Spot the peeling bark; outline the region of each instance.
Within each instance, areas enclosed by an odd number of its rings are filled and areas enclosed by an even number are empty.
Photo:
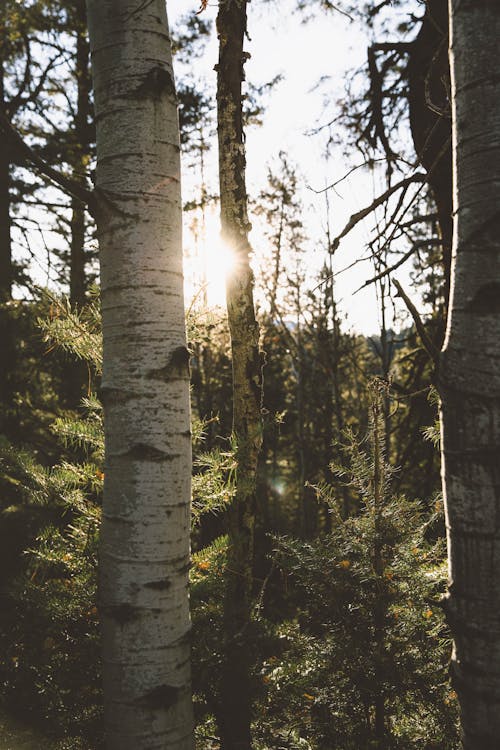
[[[464,750],[492,750],[497,747],[500,735],[500,298],[500,80],[498,73],[498,40],[500,36],[500,4],[495,0],[450,0],[454,175],[454,234],[450,312],[440,371],[443,478],[449,551],[449,592],[445,608],[454,639],[452,674],[460,702]]]
[[[247,635],[251,612],[253,547],[255,514],[257,461],[262,442],[261,406],[262,392],[262,361],[259,349],[259,331],[255,316],[253,297],[253,276],[249,263],[251,249],[248,237],[250,226],[247,214],[247,197],[245,179],[245,156],[241,94],[244,62],[247,56],[243,49],[246,26],[246,0],[220,0],[217,21],[217,30],[220,44],[217,71],[218,138],[222,237],[236,255],[235,270],[227,282],[227,305],[231,342],[233,373],[233,433],[236,444],[237,473],[235,497],[228,514],[229,553],[224,610],[225,636],[225,655],[221,691],[221,711],[218,720],[223,750],[250,750],[251,695],[249,674],[250,656]]]
[[[165,3],[160,0],[141,3],[136,0],[87,0],[97,125],[97,223],[101,265],[103,340],[102,398],[105,412],[105,478],[100,560],[100,612],[102,621],[106,743],[107,750],[193,750],[193,723],[190,692],[188,584],[189,559],[191,447],[189,423],[189,377],[187,357],[175,354],[186,351],[182,270],[180,169],[177,113]]]

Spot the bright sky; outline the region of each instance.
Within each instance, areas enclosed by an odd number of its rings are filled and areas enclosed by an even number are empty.
[[[334,154],[327,165],[323,153],[323,139],[309,136],[306,132],[329,119],[324,112],[324,97],[328,93],[330,118],[334,112],[334,102],[342,96],[345,74],[365,63],[368,38],[362,25],[337,13],[321,14],[304,25],[302,16],[294,12],[295,0],[264,1],[249,3],[249,40],[245,46],[252,55],[245,67],[247,80],[260,86],[281,72],[284,79],[267,99],[263,126],[249,128],[247,132],[247,178],[249,194],[255,196],[265,185],[268,165],[284,149],[303,175],[302,192],[305,206],[304,219],[313,241],[306,258],[311,274],[323,263],[324,255],[319,248],[326,221],[325,196],[313,193],[307,186],[318,189],[342,177],[361,157],[346,162],[340,154]],[[337,276],[336,287],[342,310],[348,317],[348,326],[367,334],[376,333],[379,327],[379,315],[373,286],[355,295],[352,293],[374,273],[370,262],[364,262]],[[333,236],[339,233],[351,214],[369,204],[374,196],[385,189],[382,180],[361,169],[329,194],[331,231]],[[202,262],[207,266],[211,301],[221,303],[224,288],[221,276],[222,261],[217,262],[218,224],[216,215],[210,215],[206,234],[214,253]],[[336,271],[346,267],[362,254],[373,223],[369,218],[342,243],[335,256]],[[217,41],[214,35],[203,58],[193,63],[215,86],[213,67],[217,61]],[[199,9],[199,0],[167,0],[170,25],[174,26],[178,17]],[[258,227],[252,232],[251,239],[256,256],[261,242]],[[217,9],[215,1],[205,12],[205,17],[215,19]],[[408,274],[402,270],[397,275],[404,285]],[[318,90],[317,83],[326,76],[330,79]],[[206,169],[216,169],[213,161]],[[387,323],[392,324],[392,310]]]

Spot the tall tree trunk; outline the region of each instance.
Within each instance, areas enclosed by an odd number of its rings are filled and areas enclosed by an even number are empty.
[[[10,169],[9,144],[3,136],[0,140],[0,303],[4,303],[10,300],[12,295],[13,271],[12,263],[11,240],[10,197]],[[3,62],[0,58],[0,107],[3,111],[5,106]]]
[[[188,583],[191,446],[189,418],[189,376],[185,332],[181,240],[181,207],[178,122],[165,3],[161,0],[87,0],[97,125],[97,222],[101,264],[103,343],[102,397],[105,411],[105,483],[100,559],[100,612],[102,621],[106,743],[108,750],[191,750],[193,722],[190,696]]]
[[[449,295],[452,239],[452,176],[451,153],[451,128],[449,106],[448,20],[447,0],[426,0],[426,10],[419,33],[412,45],[408,64],[410,125],[416,153],[428,175],[428,181],[436,204],[442,247],[445,278],[445,299],[447,304]],[[444,321],[440,336],[444,334]]]
[[[8,412],[12,396],[12,391],[10,374],[15,354],[13,343],[12,321],[7,304],[11,299],[12,295],[13,271],[11,237],[11,230],[10,167],[9,145],[5,137],[0,137],[0,359],[2,363],[0,367],[0,435],[8,429]],[[0,110],[4,113],[6,104],[5,91],[5,76],[4,67],[5,63],[6,13],[5,0],[0,0]]]
[[[76,34],[76,52],[74,70],[77,87],[77,101],[73,127],[73,142],[71,151],[72,179],[83,187],[87,186],[86,174],[90,163],[91,147],[91,77],[89,63],[89,44],[87,32],[86,0],[75,0],[74,5],[73,27]],[[86,254],[85,247],[87,224],[86,204],[74,196],[71,203],[70,240],[70,302],[73,309],[80,309],[85,304],[87,283],[86,270]],[[82,391],[88,378],[87,368],[83,362],[73,361],[67,364],[66,388],[68,405],[74,409],[78,406],[82,397]]]
[[[75,0],[75,29],[77,37],[76,44],[75,73],[77,84],[77,105],[74,123],[74,133],[75,141],[73,157],[73,179],[86,187],[87,183],[86,174],[89,164],[90,152],[90,128],[91,106],[90,100],[91,82],[89,66],[89,43],[87,37],[87,28],[86,5],[85,0]],[[86,280],[85,271],[85,236],[86,224],[85,205],[79,200],[73,197],[72,202],[71,235],[70,262],[70,298],[72,306],[81,307],[85,301]]]
[[[221,693],[222,704],[219,725],[223,750],[250,750],[251,695],[249,674],[250,658],[247,635],[251,611],[252,573],[257,461],[262,441],[261,408],[262,389],[261,358],[259,350],[259,331],[255,316],[253,297],[253,276],[249,263],[250,247],[248,236],[250,226],[248,221],[241,91],[245,56],[243,45],[246,28],[246,0],[220,0],[217,25],[220,46],[217,82],[219,166],[222,236],[236,255],[236,269],[227,282],[227,304],[231,341],[233,372],[233,432],[236,443],[237,472],[235,497],[228,514],[229,551],[227,580],[224,607],[225,639],[225,657]]]
[[[446,338],[441,358],[440,376],[443,476],[449,550],[449,592],[446,609],[454,640],[452,663],[453,676],[460,703],[464,750],[491,750],[498,747],[500,732],[500,390],[500,213],[500,79],[498,75],[498,40],[500,36],[500,4],[495,0],[450,0],[454,173],[454,239],[451,305]]]

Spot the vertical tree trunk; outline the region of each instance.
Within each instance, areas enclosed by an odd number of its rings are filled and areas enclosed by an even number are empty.
[[[385,471],[386,398],[388,387],[382,388],[374,383],[370,407],[373,434],[372,438],[373,472],[372,482],[373,490],[374,544],[373,553],[373,564],[375,574],[381,579],[384,572],[384,563],[382,554],[383,540],[383,532],[381,527],[383,519],[383,509],[382,505],[384,497]],[[386,701],[384,687],[384,663],[386,659],[384,622],[386,618],[386,606],[381,595],[377,590],[374,605],[373,617],[374,637],[374,714],[373,731],[377,748],[383,749],[386,744]]]
[[[74,118],[70,156],[72,167],[72,179],[83,187],[87,187],[86,173],[89,167],[91,148],[90,129],[91,115],[91,77],[89,65],[89,44],[87,32],[86,0],[75,0],[72,18],[74,30],[76,34],[76,53],[74,67],[77,89],[76,113]],[[79,309],[84,305],[87,285],[86,268],[86,254],[85,247],[87,224],[86,205],[76,197],[73,197],[71,203],[70,240],[70,302],[73,309]],[[75,408],[79,406],[88,377],[87,368],[83,362],[76,361],[67,363],[66,387],[68,407]]]
[[[9,145],[5,137],[0,137],[0,359],[2,363],[0,367],[0,435],[8,429],[8,410],[12,397],[12,389],[10,381],[10,373],[12,369],[14,356],[12,335],[12,323],[7,304],[12,296],[13,272],[11,238],[11,230],[10,169]],[[5,63],[6,11],[5,0],[0,0],[0,109],[5,113],[5,76],[4,67]]]
[[[11,240],[10,199],[10,169],[9,144],[3,136],[0,140],[0,303],[4,303],[11,299],[12,293],[13,272],[12,263]],[[2,60],[0,58],[0,108],[4,108],[5,104],[4,95],[4,80]]]
[[[498,747],[500,732],[500,304],[500,80],[498,73],[498,40],[500,36],[500,4],[495,0],[450,0],[454,173],[454,237],[451,304],[446,338],[441,359],[440,376],[443,474],[449,551],[449,594],[446,608],[454,639],[453,676],[460,703],[464,750],[491,750]]]
[[[247,198],[245,180],[245,152],[243,135],[241,93],[245,56],[243,45],[246,28],[246,0],[220,0],[217,25],[220,46],[217,82],[219,166],[222,236],[236,255],[236,269],[227,282],[227,302],[233,365],[233,432],[237,447],[237,465],[236,494],[228,515],[229,548],[227,581],[224,608],[225,634],[225,660],[221,693],[222,711],[219,721],[223,750],[250,750],[251,695],[249,675],[250,655],[246,636],[250,619],[257,460],[262,441],[261,410],[262,383],[259,332],[255,317],[253,298],[253,277],[249,263],[250,247],[248,236],[250,227],[247,215]]]
[[[409,102],[410,125],[416,153],[421,163],[428,173],[428,182],[436,204],[440,233],[443,244],[442,248],[445,279],[445,301],[447,306],[449,293],[452,237],[452,202],[451,131],[449,106],[448,19],[448,0],[426,0],[426,10],[420,30],[412,45],[408,64]]]
[[[190,451],[188,350],[185,341],[181,239],[181,212],[178,125],[167,19],[164,0],[87,0],[97,125],[97,220],[101,267],[104,360],[102,382],[106,447],[104,501],[100,559],[100,611],[102,620],[106,742],[108,750],[192,750],[192,714],[190,697],[188,584],[189,550]]]
[[[88,168],[90,146],[89,139],[91,106],[90,102],[91,80],[89,68],[89,45],[87,37],[87,24],[85,0],[76,0],[75,7],[75,29],[77,36],[76,47],[75,72],[77,83],[77,105],[74,126],[74,135],[75,141],[73,157],[73,179],[86,187],[86,172]],[[85,234],[86,226],[85,205],[79,200],[73,197],[72,202],[71,235],[70,262],[70,299],[72,306],[81,307],[85,301],[86,280],[85,271]]]

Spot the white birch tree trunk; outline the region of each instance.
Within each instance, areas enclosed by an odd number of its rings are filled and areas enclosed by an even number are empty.
[[[191,750],[193,725],[190,692],[188,581],[189,556],[191,448],[189,412],[189,373],[185,334],[181,242],[181,210],[178,121],[170,51],[170,41],[164,0],[87,0],[97,127],[97,221],[100,250],[104,360],[102,382],[106,448],[104,501],[100,561],[100,610],[103,640],[106,747],[110,750]]]
[[[450,0],[454,173],[454,238],[450,311],[440,370],[443,473],[449,553],[450,579],[446,609],[454,640],[452,664],[453,676],[460,703],[464,749],[469,750],[498,750],[500,739],[500,85],[498,47],[500,36],[500,0]]]

